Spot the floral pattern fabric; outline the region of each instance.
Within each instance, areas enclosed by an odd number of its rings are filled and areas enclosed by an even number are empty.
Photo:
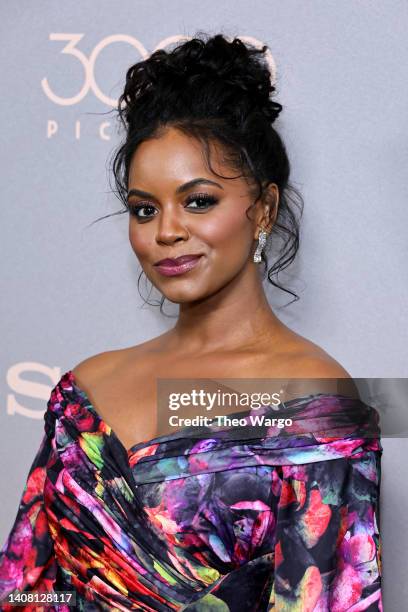
[[[61,603],[37,607],[26,605],[25,610],[85,611],[138,610],[148,611],[229,612],[353,612],[382,610],[379,505],[381,446],[376,411],[359,400],[335,394],[315,394],[291,400],[284,407],[284,415],[293,419],[292,428],[258,428],[256,436],[230,435],[229,429],[209,431],[197,437],[183,430],[136,444],[128,451],[99,415],[69,369],[52,390],[45,414],[45,434],[29,473],[14,524],[0,554],[0,610],[15,610],[5,600],[15,589],[26,592],[75,591],[76,608]]]

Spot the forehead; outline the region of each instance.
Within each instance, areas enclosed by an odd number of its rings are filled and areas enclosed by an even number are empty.
[[[213,141],[209,143],[209,150],[211,167],[215,170],[215,174],[209,167],[206,157],[205,145],[196,138],[173,127],[169,127],[164,129],[154,137],[144,141],[138,146],[132,158],[129,173],[129,188],[134,183],[140,186],[141,182],[146,183],[155,183],[163,181],[170,181],[179,183],[200,176],[211,178],[217,177],[218,182],[224,181],[216,174],[221,174],[225,176],[236,176],[237,172],[228,165],[223,147],[219,144]],[[224,178],[225,182],[233,183],[236,182]]]

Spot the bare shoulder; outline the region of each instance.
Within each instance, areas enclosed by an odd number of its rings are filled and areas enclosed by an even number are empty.
[[[82,382],[86,385],[91,384],[111,371],[115,366],[123,353],[123,349],[119,349],[115,350],[109,350],[91,356],[80,362],[71,369],[77,382],[82,386]]]
[[[359,397],[358,390],[350,373],[338,361],[319,346],[305,338],[299,338],[292,346],[288,358],[287,378],[288,378],[286,390],[289,398],[316,393],[343,394],[350,397]]]
[[[135,370],[135,364],[139,364],[146,363],[146,357],[159,352],[167,335],[167,331],[165,333],[132,346],[100,352],[81,361],[71,369],[77,383],[84,390],[90,392],[96,387],[103,388],[106,383],[112,384],[116,381],[119,386],[126,378],[126,373],[132,372],[132,377]]]
[[[318,393],[323,393],[341,395],[351,398],[360,399],[359,389],[350,373],[337,361],[328,354],[319,354],[315,355],[303,356],[300,360],[298,367],[298,375],[293,379],[289,379],[286,387],[287,399]]]
[[[72,368],[74,376],[79,385],[90,386],[112,374],[121,370],[125,364],[134,359],[137,359],[137,356],[143,354],[155,339],[134,346],[104,351],[89,357],[80,362]]]
[[[283,331],[281,346],[284,347],[280,355],[280,361],[284,362],[291,376],[305,378],[352,378],[349,373],[339,362],[320,346],[311,340],[287,328]]]
[[[341,364],[328,354],[307,354],[300,355],[297,361],[297,366],[300,376],[307,378],[352,378],[350,374]]]

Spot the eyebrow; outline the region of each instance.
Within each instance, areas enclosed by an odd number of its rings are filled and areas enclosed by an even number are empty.
[[[223,190],[223,187],[218,183],[209,179],[200,177],[191,180],[177,187],[176,192],[177,195],[184,193],[193,187],[200,184],[206,184],[216,186]],[[129,191],[127,195],[128,199],[133,195],[146,198],[155,198],[154,194],[138,189],[134,188]]]

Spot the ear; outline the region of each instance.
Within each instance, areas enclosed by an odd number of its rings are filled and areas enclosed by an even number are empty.
[[[264,193],[258,204],[257,212],[255,220],[256,222],[256,234],[255,239],[258,239],[259,233],[262,229],[269,234],[272,230],[274,224],[277,218],[279,201],[279,187],[274,183],[269,183],[264,189]]]

